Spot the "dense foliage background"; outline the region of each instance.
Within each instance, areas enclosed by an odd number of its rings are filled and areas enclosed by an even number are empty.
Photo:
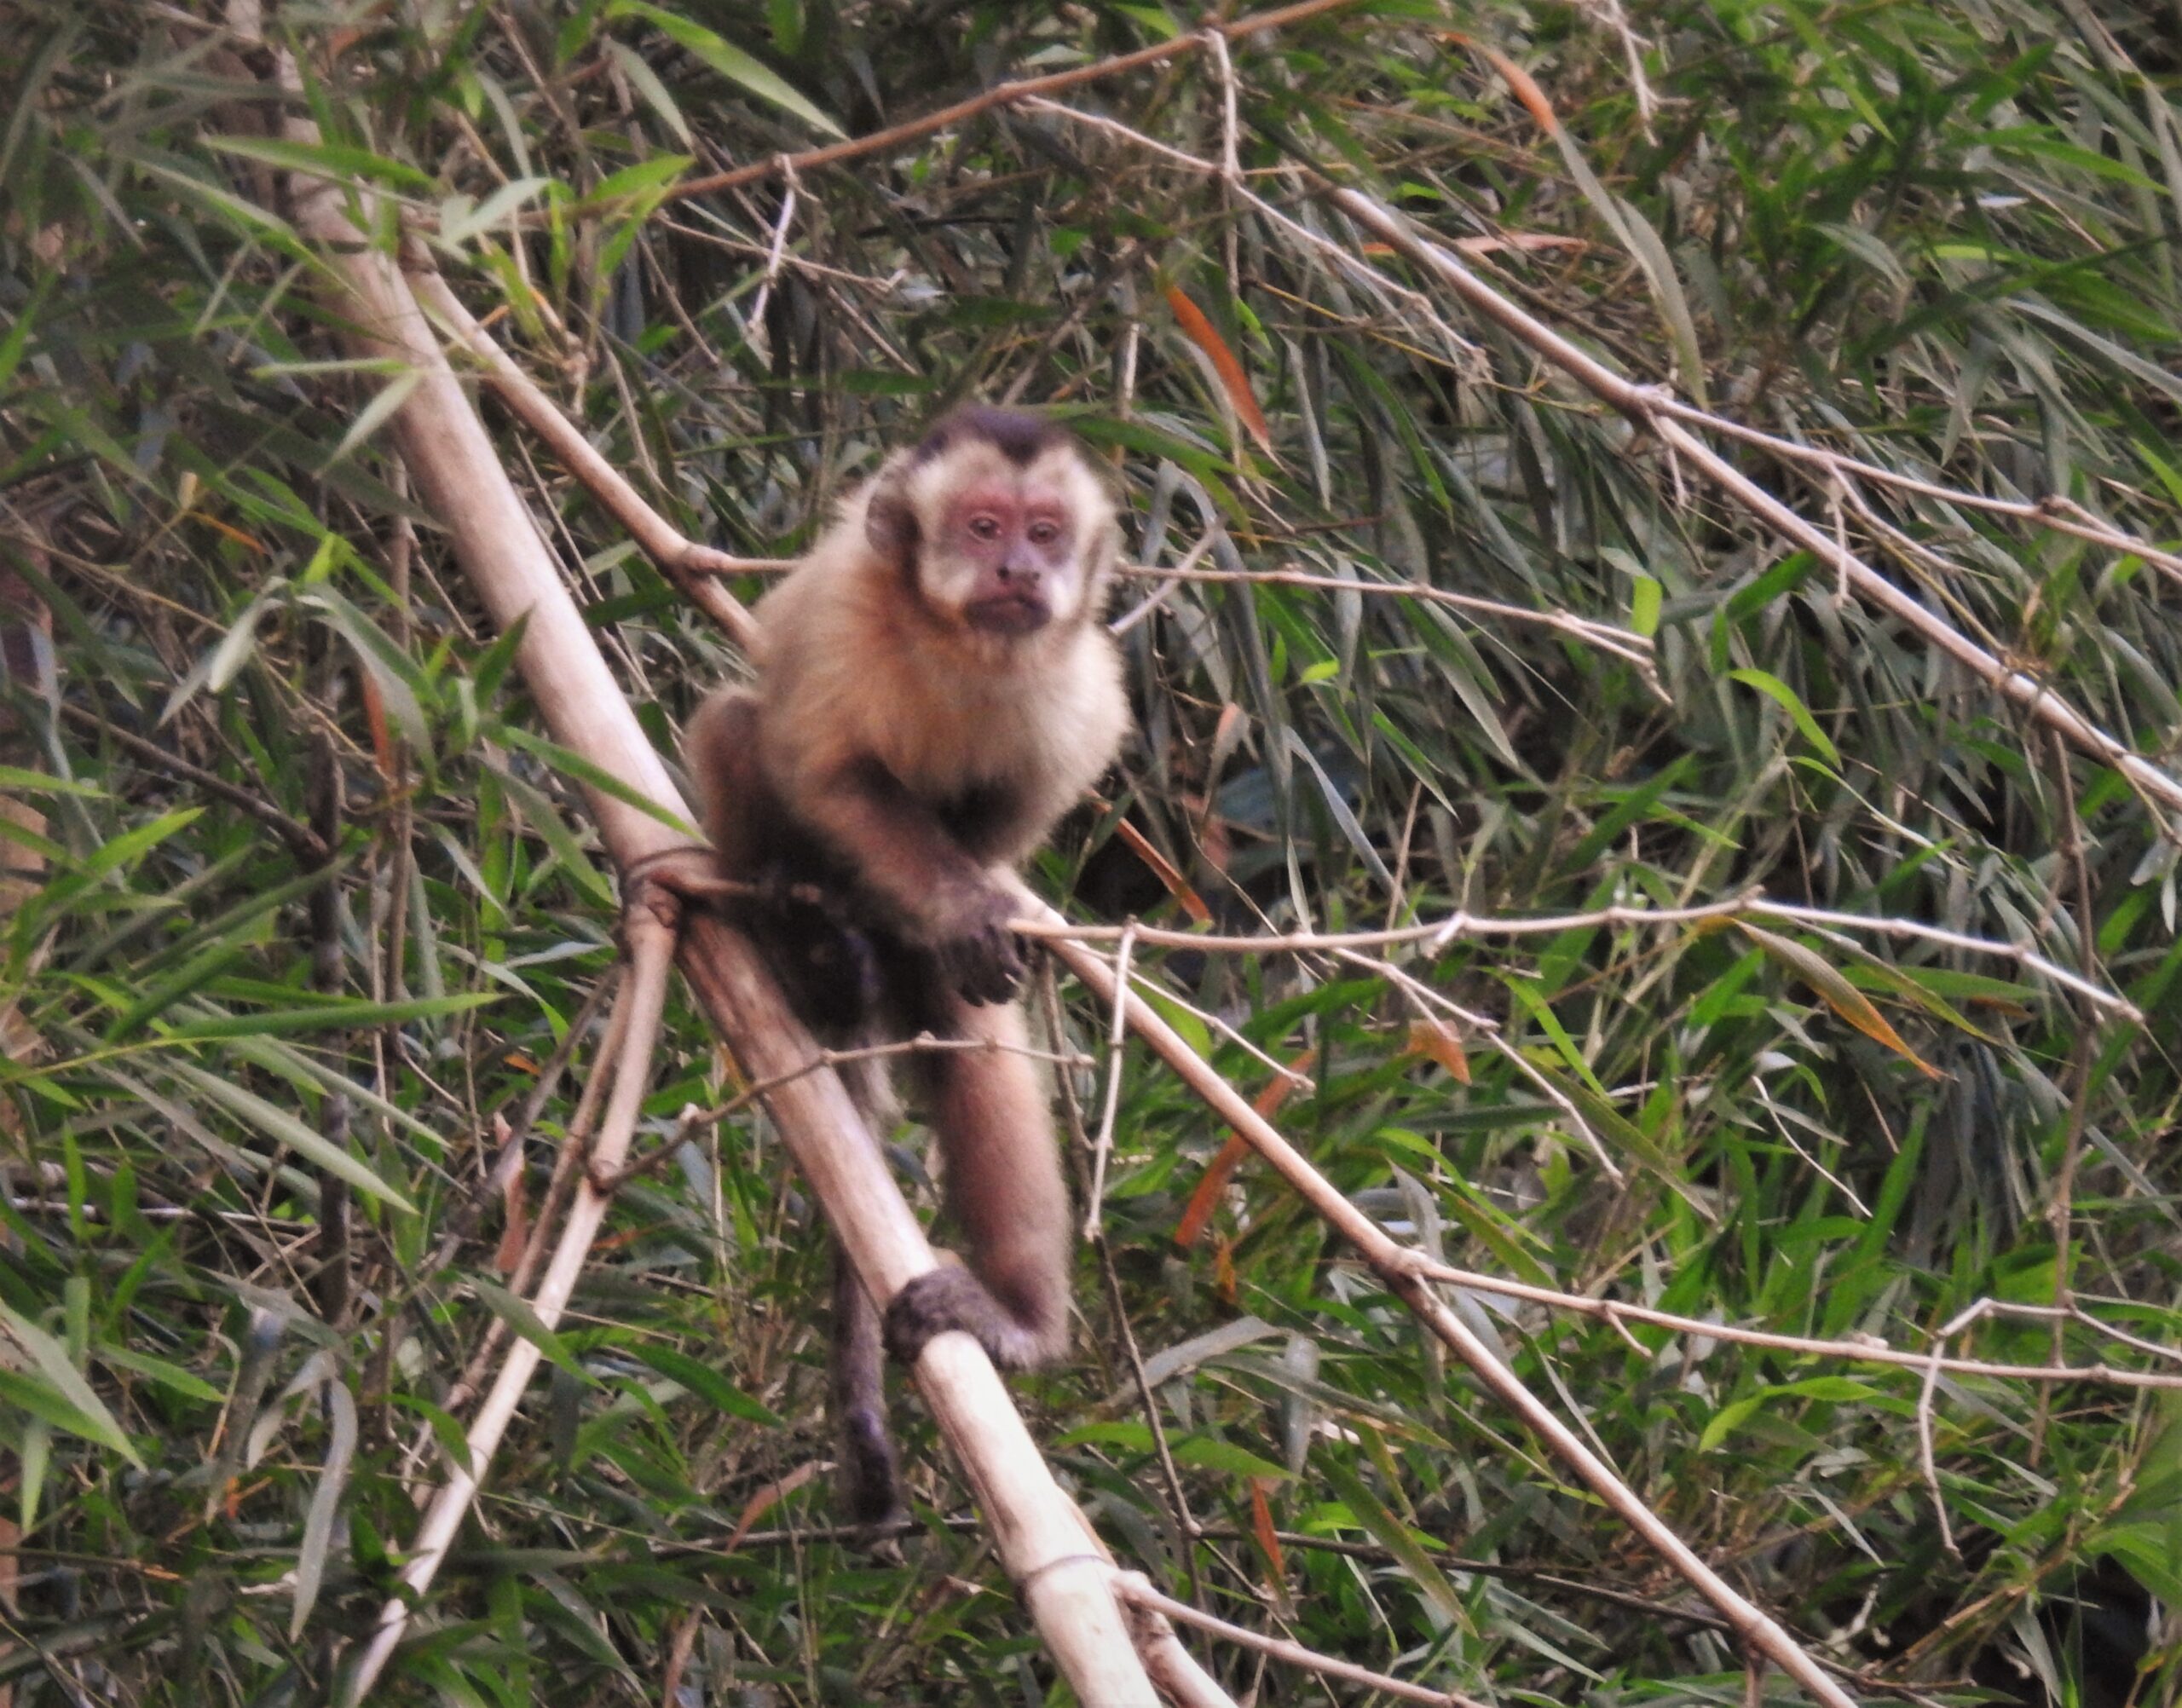
[[[1298,585],[1186,582],[1127,631],[1140,724],[1107,811],[1087,808],[1038,880],[1083,918],[1295,929],[1722,900],[1756,888],[2029,947],[2134,1000],[2143,1024],[2118,1020],[2003,958],[1873,933],[1726,925],[1574,929],[1372,958],[1244,956],[1140,947],[1139,966],[1313,1078],[1279,1122],[1359,1201],[1451,1262],[1789,1334],[1872,1335],[1918,1351],[1978,1301],[2081,1306],[2090,1324],[1988,1314],[1952,1348],[1984,1359],[2163,1365],[2178,1287],[2176,826],[1309,199],[1298,163],[1373,189],[1448,239],[1503,289],[1635,378],[1672,384],[1735,420],[2003,497],[2059,496],[2155,543],[2182,535],[2182,128],[2171,9],[2010,0],[1617,0],[1582,7],[1374,0],[1235,45],[1244,184],[1294,222],[1114,131],[1033,107],[824,169],[684,195],[678,183],[828,139],[863,134],[1025,71],[1063,68],[1166,38],[1187,4],[676,1],[286,7],[324,153],[253,147],[256,64],[184,9],[118,0],[0,5],[0,545],[11,568],[5,1099],[0,1112],[0,1677],[18,1705],[318,1701],[414,1527],[407,1479],[436,1479],[463,1395],[453,1385],[495,1324],[529,1327],[499,1285],[595,1044],[615,890],[565,767],[383,442],[404,382],[342,359],[277,170],[298,163],[378,190],[395,220],[649,497],[691,533],[732,551],[792,555],[882,447],[971,395],[1050,406],[1113,455],[1129,489],[1132,556],[1170,564],[1208,529],[1209,566],[1433,586],[1627,625],[1657,638],[1658,677],[1531,623]],[[1104,1213],[1111,1285],[1087,1252],[1078,1354],[1016,1389],[1058,1467],[1124,1561],[1218,1613],[1490,1700],[1602,1704],[1746,1700],[1735,1642],[1257,1168],[1203,1186],[1224,1134],[1156,1063],[1124,1070]],[[924,1532],[898,1566],[843,1548],[828,1523],[814,1216],[761,1121],[703,1128],[625,1193],[473,1523],[382,1693],[385,1700],[678,1703],[1036,1702],[1060,1699],[913,1398],[903,1398]],[[2182,1434],[2156,1393],[1949,1378],[1607,1325],[1469,1295],[1459,1301],[1535,1387],[1723,1572],[1853,1674],[1860,1697],[2144,1705],[2181,1699]],[[1928,606],[2164,765],[2182,730],[2173,569],[1938,496],[1833,485],[1758,448],[1742,465],[1867,551]],[[513,470],[661,751],[734,653],[603,516],[488,405]],[[1063,97],[1208,161],[1222,152],[1222,84],[1202,51]],[[683,1011],[649,1105],[655,1144],[729,1082],[697,1018]],[[1359,1700],[1193,1638],[1240,1698],[1261,1704]],[[1257,1058],[1175,1011],[1252,1095],[1279,1083]],[[1162,1474],[1123,1324],[1150,1365],[1176,1481]],[[1071,1046],[1103,1053],[1104,1018],[1065,989]],[[505,1193],[487,1172],[527,1134],[527,1183]]]

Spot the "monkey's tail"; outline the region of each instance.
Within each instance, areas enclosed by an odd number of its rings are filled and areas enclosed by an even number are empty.
[[[875,1140],[883,1145],[902,1117],[902,1106],[895,1088],[889,1057],[870,1055],[840,1064],[838,1070],[846,1088]]]

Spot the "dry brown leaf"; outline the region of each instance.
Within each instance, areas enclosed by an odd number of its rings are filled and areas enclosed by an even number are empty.
[[[1272,1583],[1277,1593],[1285,1599],[1285,1576],[1284,1553],[1279,1540],[1266,1492],[1273,1480],[1261,1477],[1249,1478],[1253,1532],[1268,1562]]]
[[[377,769],[390,787],[398,784],[399,765],[382,695],[370,671],[360,671],[357,677]]]
[[[1457,42],[1487,61],[1509,84],[1512,92],[1537,123],[1550,134],[1557,133],[1561,127],[1550,102],[1542,88],[1528,73],[1498,49],[1462,32],[1442,32],[1442,38]]]
[[[504,1117],[496,1113],[494,1117],[494,1137],[499,1140],[503,1232],[493,1260],[494,1268],[503,1275],[512,1274],[520,1262],[529,1237],[525,1171],[519,1166],[507,1166],[516,1160],[506,1156],[509,1148],[521,1142]]]
[[[819,1467],[817,1461],[806,1462],[788,1474],[759,1489],[745,1504],[725,1544],[724,1551],[731,1554],[762,1516],[787,1495],[804,1486],[817,1475]]]

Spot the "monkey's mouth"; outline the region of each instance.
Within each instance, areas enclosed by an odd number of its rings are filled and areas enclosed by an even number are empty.
[[[1044,626],[1051,615],[1044,601],[1034,596],[1008,594],[971,602],[965,609],[965,615],[971,626],[980,631],[1007,636],[1019,636],[1031,632]]]

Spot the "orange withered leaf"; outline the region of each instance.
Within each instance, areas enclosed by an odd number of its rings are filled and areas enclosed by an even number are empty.
[[[377,683],[369,670],[358,672],[358,680],[375,761],[382,777],[390,787],[399,784],[400,768],[383,698]]]
[[[1460,1038],[1452,1027],[1440,1020],[1413,1021],[1408,1030],[1406,1053],[1425,1056],[1445,1068],[1459,1084],[1471,1084],[1470,1070]]]
[[[1178,1246],[1188,1249],[1201,1235],[1227,1181],[1250,1147],[1241,1135],[1231,1131],[1194,1189],[1176,1227],[1174,1238]],[[1269,1121],[1296,1088],[1296,1080],[1279,1076],[1267,1084],[1253,1101],[1252,1108]],[[1289,1064],[1291,1072],[1299,1075],[1307,1074],[1315,1062],[1315,1049],[1307,1049]]]
[[[1132,824],[1123,819],[1116,824],[1116,834],[1146,865],[1193,920],[1200,924],[1210,922],[1210,909],[1175,867]]]
[[[1209,359],[1241,424],[1267,455],[1275,455],[1269,429],[1239,361],[1203,310],[1179,287],[1169,284],[1163,287],[1164,296],[1183,332]]]
[[[1270,1479],[1253,1476],[1248,1480],[1251,1503],[1253,1532],[1268,1562],[1274,1584],[1278,1586],[1285,1583],[1284,1554],[1278,1538],[1266,1492]]]
[[[1556,133],[1561,129],[1551,103],[1538,84],[1527,72],[1498,50],[1463,32],[1442,32],[1442,38],[1464,45],[1490,63],[1509,84],[1512,92],[1537,123],[1550,133]]]

